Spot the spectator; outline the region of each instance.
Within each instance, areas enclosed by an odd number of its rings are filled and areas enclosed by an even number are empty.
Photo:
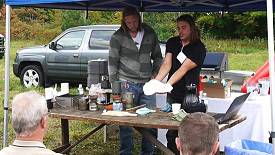
[[[179,137],[176,138],[176,142],[177,148],[180,152],[181,155],[214,155],[218,150],[219,146],[218,137],[219,133],[219,129],[218,125],[213,117],[212,117],[207,114],[199,112],[198,112],[187,115],[184,119],[183,119],[180,125],[178,135]]]
[[[47,114],[48,112],[47,106],[45,98],[37,93],[32,91],[33,92],[29,92],[21,93],[15,96],[12,102],[12,126],[16,134],[16,138],[13,143],[9,146],[4,148],[0,151],[0,155],[21,155],[19,154],[26,155],[58,155],[58,154],[46,148],[43,143],[43,139],[45,134],[47,130],[48,118]]]

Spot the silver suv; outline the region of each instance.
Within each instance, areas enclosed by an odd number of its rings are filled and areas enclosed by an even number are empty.
[[[13,66],[13,71],[16,76],[20,78],[21,83],[26,87],[37,86],[39,85],[42,86],[50,81],[57,82],[77,82],[86,83],[87,79],[87,69],[88,61],[94,59],[108,59],[109,43],[110,39],[112,35],[121,25],[92,25],[90,26],[82,26],[71,28],[67,30],[62,33],[47,45],[28,48],[20,49],[22,50],[17,51],[15,59]],[[160,43],[163,55],[165,50],[165,45]]]

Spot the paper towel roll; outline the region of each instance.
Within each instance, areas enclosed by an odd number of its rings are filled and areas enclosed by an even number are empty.
[[[61,83],[61,93],[64,94],[69,94],[69,83]]]

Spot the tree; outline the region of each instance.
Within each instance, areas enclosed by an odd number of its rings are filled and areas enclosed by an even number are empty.
[[[62,15],[62,23],[61,28],[63,31],[71,27],[77,26],[84,25],[83,13],[85,12],[81,11],[69,10],[70,11],[65,11]]]

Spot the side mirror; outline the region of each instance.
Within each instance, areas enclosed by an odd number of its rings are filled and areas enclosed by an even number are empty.
[[[56,50],[56,43],[55,42],[51,42],[49,46],[50,49],[55,50]]]

